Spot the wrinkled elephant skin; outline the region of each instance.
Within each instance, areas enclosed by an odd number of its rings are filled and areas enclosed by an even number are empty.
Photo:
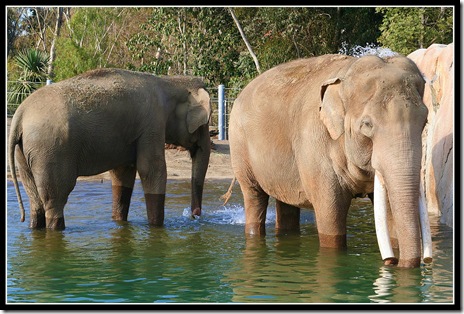
[[[382,59],[375,56],[354,57],[338,55],[325,55],[318,57],[297,60],[276,66],[257,77],[246,86],[235,101],[230,118],[229,137],[232,165],[243,194],[246,217],[245,230],[247,234],[263,235],[269,195],[276,199],[276,213],[279,223],[276,228],[280,230],[299,228],[299,222],[295,217],[295,209],[314,207],[320,247],[346,248],[346,217],[352,198],[374,192],[374,177],[376,173],[382,176],[387,196],[386,206],[394,222],[400,252],[398,267],[419,267],[421,255],[420,229],[418,211],[421,156],[421,135],[427,116],[427,109],[422,101],[424,81],[415,64],[410,60],[401,56]]]
[[[18,108],[13,117],[9,137],[9,163],[21,211],[21,220],[24,221],[24,208],[18,185],[15,167],[17,162],[21,179],[30,200],[30,228],[65,229],[63,210],[70,193],[74,187],[78,176],[88,176],[110,171],[112,182],[113,202],[112,219],[126,221],[137,171],[143,185],[149,224],[157,226],[163,226],[167,174],[164,147],[168,143],[182,146],[189,150],[192,158],[192,211],[196,214],[200,213],[204,181],[210,157],[210,139],[208,125],[211,111],[210,100],[204,84],[198,77],[174,76],[159,77],[146,73],[115,69],[98,69],[41,88],[28,97]]]

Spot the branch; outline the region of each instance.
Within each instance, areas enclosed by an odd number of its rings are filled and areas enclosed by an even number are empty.
[[[55,28],[54,37],[53,37],[50,49],[50,55],[47,74],[48,73],[49,78],[53,79],[54,75],[53,68],[53,63],[55,59],[55,54],[56,50],[55,47],[56,41],[60,34],[60,31],[62,23],[63,9],[62,7],[58,7],[57,10],[57,15]]]
[[[236,24],[241,36],[245,43],[253,59],[257,70],[260,75],[261,73],[259,62],[256,56],[253,51],[251,46],[247,40],[242,28],[232,9],[233,8],[228,8],[229,11]]]

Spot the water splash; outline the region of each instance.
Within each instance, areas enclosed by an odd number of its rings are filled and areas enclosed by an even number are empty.
[[[349,55],[356,57],[360,57],[368,55],[375,55],[381,58],[391,57],[399,55],[398,53],[391,50],[390,48],[378,46],[372,43],[366,43],[365,47],[357,45],[350,47],[348,43],[344,42],[343,41],[342,46],[339,50],[339,54]]]
[[[222,206],[220,208],[213,210],[206,209],[202,211],[201,220],[209,222],[214,224],[227,225],[245,225],[245,214],[243,206],[234,204],[230,205]],[[268,208],[266,218],[266,224],[275,223],[275,209],[272,208]],[[186,217],[190,217],[191,213],[190,208],[184,208],[182,216]]]

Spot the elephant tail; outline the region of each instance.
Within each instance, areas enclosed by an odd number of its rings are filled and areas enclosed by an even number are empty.
[[[16,173],[15,158],[15,150],[16,146],[21,142],[22,136],[22,132],[19,127],[16,119],[12,119],[12,124],[10,130],[8,145],[8,152],[9,166],[16,193],[20,207],[21,218],[20,221],[24,223],[25,217],[25,211],[23,202],[20,191],[17,177]]]
[[[226,205],[230,198],[232,194],[233,188],[234,185],[236,181],[236,177],[234,177],[226,193],[219,198],[224,200],[223,206]]]

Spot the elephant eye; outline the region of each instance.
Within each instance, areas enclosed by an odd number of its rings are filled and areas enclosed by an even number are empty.
[[[368,137],[372,137],[373,133],[373,124],[371,119],[369,118],[371,117],[364,117],[361,121],[360,126],[360,130],[362,134]]]
[[[371,123],[370,119],[363,119],[361,123],[362,123],[362,127],[366,127],[371,128],[373,127],[372,122]]]

